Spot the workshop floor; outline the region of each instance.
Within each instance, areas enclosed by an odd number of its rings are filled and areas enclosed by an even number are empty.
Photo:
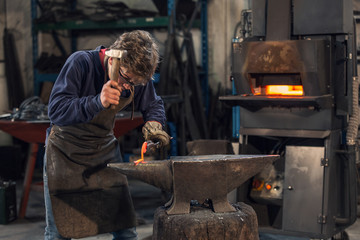
[[[30,193],[28,205],[25,219],[18,219],[6,225],[0,225],[0,240],[39,240],[43,239],[44,230],[45,226],[43,194],[40,187],[35,187]],[[166,200],[160,190],[152,186],[136,180],[129,180],[130,189],[134,202],[137,213],[138,221],[139,225],[137,229],[139,240],[150,240],[152,235],[153,214],[156,208],[162,205]],[[360,217],[357,222],[346,230],[350,240],[360,240]],[[259,240],[277,240],[281,239],[288,240],[308,240],[305,238],[296,238],[276,236],[269,236],[263,235]],[[112,239],[112,235],[108,234],[93,236],[94,237],[83,238],[83,240],[108,240]],[[17,190],[18,206],[20,201],[22,188],[22,183],[20,180],[17,184]]]

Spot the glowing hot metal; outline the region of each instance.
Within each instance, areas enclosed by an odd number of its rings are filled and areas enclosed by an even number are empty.
[[[147,150],[147,148],[148,142],[144,142],[142,145],[141,152],[141,158],[139,160],[135,161],[134,162],[135,165],[138,165],[140,163],[147,163],[145,162],[144,161],[144,154]]]

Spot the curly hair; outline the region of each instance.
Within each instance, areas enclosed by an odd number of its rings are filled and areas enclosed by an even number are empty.
[[[144,83],[148,82],[152,77],[154,73],[159,62],[159,53],[158,46],[153,38],[149,32],[141,30],[133,30],[135,31],[127,32],[123,33],[110,47],[110,49],[128,50],[126,57],[120,59],[120,64],[130,72],[139,77],[143,79]]]

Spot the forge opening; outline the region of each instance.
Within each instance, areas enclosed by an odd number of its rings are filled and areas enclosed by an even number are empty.
[[[249,75],[251,90],[253,95],[270,96],[304,96],[304,91],[300,75],[299,73],[281,74],[258,74],[250,73]]]

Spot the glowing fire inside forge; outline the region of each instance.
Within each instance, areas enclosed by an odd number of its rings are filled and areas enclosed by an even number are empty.
[[[302,96],[303,94],[303,86],[301,85],[267,85],[266,88],[266,95],[285,95],[298,96]]]

